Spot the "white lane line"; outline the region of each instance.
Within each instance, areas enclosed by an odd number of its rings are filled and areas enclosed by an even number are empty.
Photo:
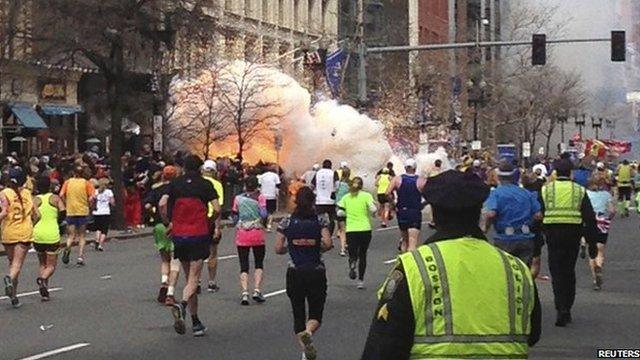
[[[218,260],[224,260],[236,258],[239,256],[237,255],[228,255],[226,256],[218,257]],[[207,263],[209,262],[207,258],[204,262]]]
[[[78,349],[85,347],[90,346],[90,343],[80,343],[72,345],[53,350],[45,352],[31,356],[21,359],[22,360],[36,360],[45,358],[53,356],[59,354],[72,351]]]
[[[392,259],[384,261],[384,264],[391,264],[396,262],[397,260],[397,258],[393,258],[395,259]]]
[[[286,289],[282,289],[284,290],[280,290],[263,295],[265,296],[263,297],[267,298],[279,295],[285,293],[286,293]]]
[[[31,291],[33,292],[28,292],[19,294],[16,296],[20,298],[22,297],[35,295],[39,295],[39,291]],[[64,288],[53,288],[49,289],[49,292],[54,292],[62,290]],[[3,300],[10,299],[6,296],[2,296],[1,295],[0,300]]]

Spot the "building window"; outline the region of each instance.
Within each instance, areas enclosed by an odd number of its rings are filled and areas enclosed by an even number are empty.
[[[269,7],[268,0],[262,0],[262,21],[266,22],[270,21],[269,12]]]
[[[226,0],[225,3],[225,10],[229,11],[233,11],[233,1],[235,0]]]
[[[285,9],[284,0],[279,0],[278,7],[278,24],[282,25],[280,26],[286,26],[284,18]]]
[[[299,30],[299,10],[300,0],[294,0],[294,9],[293,18],[294,16],[293,23],[293,29],[295,30]]]
[[[309,0],[308,4],[307,25],[308,28],[310,32],[315,32],[316,28],[314,21],[314,12],[315,4],[316,4],[315,0]]]

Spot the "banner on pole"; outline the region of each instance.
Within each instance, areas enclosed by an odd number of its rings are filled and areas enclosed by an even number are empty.
[[[325,64],[325,73],[328,85],[333,96],[336,97],[340,94],[340,87],[342,80],[343,67],[347,57],[346,51],[342,49],[339,49],[327,56]]]

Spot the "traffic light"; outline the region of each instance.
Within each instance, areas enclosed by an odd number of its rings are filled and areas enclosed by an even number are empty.
[[[532,40],[532,65],[546,65],[546,34],[534,34]]]
[[[611,60],[614,62],[624,62],[626,59],[626,36],[625,31],[611,31]]]

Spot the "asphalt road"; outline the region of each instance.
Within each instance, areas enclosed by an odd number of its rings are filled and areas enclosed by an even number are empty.
[[[59,359],[300,359],[300,354],[294,341],[289,301],[283,292],[287,257],[275,255],[272,249],[273,235],[269,236],[263,292],[272,295],[264,305],[239,306],[238,266],[231,230],[227,230],[220,251],[219,284],[223,290],[215,294],[204,293],[200,298],[200,317],[209,329],[206,337],[193,338],[189,330],[183,337],[174,333],[170,311],[155,302],[159,280],[159,261],[151,238],[111,241],[104,253],[89,251],[86,257],[87,267],[80,268],[60,266],[50,284],[51,288],[56,288],[49,303],[41,303],[38,294],[27,295],[37,289],[35,282],[37,265],[34,254],[30,254],[22,275],[18,291],[25,294],[22,308],[14,310],[6,299],[0,301],[0,359],[40,359],[48,351],[67,350],[54,356]],[[585,261],[578,261],[578,290],[573,324],[566,328],[555,328],[550,281],[539,280],[538,285],[543,305],[544,320],[542,340],[531,352],[531,358],[596,358],[596,348],[640,348],[637,331],[640,323],[640,297],[638,235],[638,216],[615,221],[608,249],[604,289],[600,292],[592,291],[590,277]],[[355,283],[347,278],[346,259],[339,256],[335,250],[325,256],[328,271],[329,289],[323,326],[315,338],[322,359],[357,359],[361,353],[375,305],[375,291],[391,267],[384,262],[394,257],[398,231],[393,228],[383,231],[376,231],[369,254],[365,290],[356,290]],[[544,258],[544,273],[548,274]]]

